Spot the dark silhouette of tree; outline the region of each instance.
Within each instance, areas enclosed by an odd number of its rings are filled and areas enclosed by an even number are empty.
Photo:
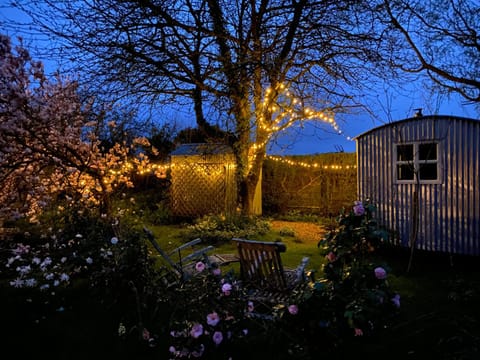
[[[441,89],[460,94],[469,102],[480,103],[480,3],[475,0],[442,0],[434,1],[412,0],[385,0],[380,13],[393,33],[392,38],[396,38],[397,44],[392,48],[394,65],[409,73],[426,73],[436,86]]]
[[[254,194],[259,180],[267,146],[278,134],[291,127],[302,127],[305,121],[317,122],[321,128],[326,123],[339,130],[334,115],[358,105],[356,97],[369,84],[374,76],[383,74],[386,64],[380,54],[384,51],[374,14],[365,3],[346,0],[262,0],[258,1],[240,0],[235,2],[218,0],[148,0],[122,1],[106,0],[93,2],[44,0],[17,4],[33,18],[34,26],[50,36],[58,44],[57,55],[68,61],[71,69],[91,76],[81,76],[98,92],[116,99],[134,98],[140,103],[154,106],[174,102],[183,107],[192,105],[199,129],[208,137],[217,137],[217,125],[224,129],[233,148],[236,159],[239,189],[239,204],[244,215],[254,214]]]

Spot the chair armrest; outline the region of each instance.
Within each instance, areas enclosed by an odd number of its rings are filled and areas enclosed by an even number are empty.
[[[171,255],[175,253],[177,253],[187,248],[197,245],[203,241],[199,238],[197,238],[180,246],[171,251],[170,254]]]
[[[306,274],[305,270],[308,263],[309,263],[310,259],[309,257],[303,257],[303,258],[300,264],[297,266],[296,271],[296,276],[298,281],[302,281],[306,279]]]
[[[212,246],[207,246],[207,247],[200,249],[184,257],[181,258],[182,262],[189,261],[193,259],[199,258],[204,256],[207,252],[214,250],[214,247]]]

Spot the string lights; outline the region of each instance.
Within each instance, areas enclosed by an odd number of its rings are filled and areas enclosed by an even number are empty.
[[[356,165],[331,164],[310,163],[302,161],[295,161],[284,157],[269,155],[267,155],[267,159],[278,162],[284,163],[293,166],[299,166],[307,168],[316,168],[326,170],[351,170],[356,169]]]
[[[253,159],[258,155],[258,151],[265,148],[265,146],[274,134],[286,129],[294,124],[303,120],[311,120],[315,119],[330,125],[339,135],[344,135],[348,141],[354,140],[351,137],[345,136],[335,120],[331,110],[323,111],[316,111],[308,107],[305,107],[303,101],[295,97],[284,83],[278,83],[274,89],[268,87],[265,91],[263,100],[260,108],[257,114],[257,127],[263,131],[264,136],[261,141],[253,142],[250,146],[250,155]],[[266,155],[267,159],[287,164],[293,166],[300,166],[306,168],[316,168],[326,170],[345,170],[356,169],[356,165],[330,164],[311,163],[303,161],[295,161],[281,156]],[[158,177],[163,178],[167,176],[167,171],[175,165],[173,164],[154,164],[146,163],[136,171],[138,175],[154,174]],[[120,170],[127,171],[132,168]],[[250,167],[253,162],[249,162]],[[270,118],[268,121],[266,115]]]
[[[251,145],[251,153],[255,158],[257,149],[263,149],[274,134],[286,129],[303,120],[311,120],[315,119],[330,125],[334,129],[336,133],[343,136],[349,141],[354,141],[351,137],[344,134],[335,120],[332,110],[322,111],[316,111],[308,107],[305,107],[303,102],[292,94],[284,83],[279,83],[274,88],[268,87],[265,91],[264,97],[260,108],[257,114],[257,127],[262,130],[265,136],[261,139],[259,139]],[[267,115],[272,120],[266,120]]]

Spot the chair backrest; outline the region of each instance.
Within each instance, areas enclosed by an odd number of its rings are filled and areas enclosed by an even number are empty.
[[[149,240],[155,249],[163,259],[178,276],[183,280],[187,280],[195,271],[195,264],[199,261],[209,264],[209,258],[208,253],[212,251],[215,248],[212,246],[206,246],[199,248],[201,249],[196,248],[197,244],[201,246],[202,240],[199,238],[193,240],[178,247],[167,253],[159,244],[156,240],[151,230],[145,227],[144,226],[144,231],[148,240]]]
[[[231,239],[236,243],[240,264],[240,270],[242,279],[247,285],[270,290],[282,291],[287,289],[287,282],[284,271],[281,257],[281,253],[286,251],[286,245],[280,242],[266,242],[235,238]]]

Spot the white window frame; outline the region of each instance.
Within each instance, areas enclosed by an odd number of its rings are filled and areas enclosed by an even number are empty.
[[[393,155],[394,183],[401,184],[414,184],[417,182],[418,170],[422,164],[437,164],[437,179],[419,179],[417,183],[424,184],[442,184],[442,169],[441,156],[440,156],[442,147],[441,142],[437,140],[426,140],[424,141],[418,141],[414,142],[396,143],[394,144]],[[425,144],[431,144],[436,143],[436,160],[419,160],[419,149],[420,145]],[[404,145],[413,145],[413,161],[397,161],[397,152],[398,146],[402,146]],[[413,179],[407,179],[403,180],[398,178],[398,166],[403,164],[411,164],[415,170],[414,173]]]

